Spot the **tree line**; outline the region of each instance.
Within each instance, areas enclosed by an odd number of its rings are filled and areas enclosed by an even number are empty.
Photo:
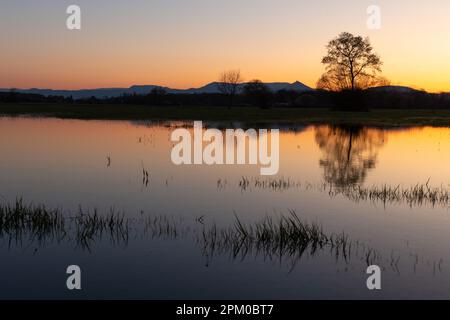
[[[233,109],[245,106],[253,106],[261,108],[325,108],[336,109],[351,108],[353,104],[359,111],[363,106],[365,110],[381,108],[424,109],[450,109],[450,94],[432,94],[421,91],[407,92],[383,92],[368,90],[364,90],[347,98],[344,92],[334,92],[322,90],[317,90],[309,92],[299,92],[287,90],[272,92],[261,83],[250,82],[247,89],[240,92],[233,97]],[[70,97],[54,96],[47,96],[14,92],[0,92],[0,103],[15,104],[23,103],[58,104],[95,104],[128,105],[169,106],[194,106],[217,107],[230,107],[230,97],[220,93],[188,94],[176,94],[168,93],[163,90],[153,90],[146,95],[128,94],[117,97],[99,99],[95,97],[76,99]],[[356,99],[360,104],[355,104]]]

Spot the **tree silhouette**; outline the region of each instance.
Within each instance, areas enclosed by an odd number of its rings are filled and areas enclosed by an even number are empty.
[[[372,86],[378,85],[382,80],[378,75],[381,71],[382,62],[379,56],[373,52],[373,49],[368,38],[363,39],[361,36],[355,36],[347,32],[343,32],[336,38],[330,41],[327,46],[327,55],[323,57],[322,62],[326,67],[326,71],[319,80],[317,86],[318,88],[333,91],[337,91],[365,89]]]
[[[232,70],[224,72],[220,75],[218,86],[219,91],[223,94],[229,97],[230,108],[232,105],[233,107],[234,98],[238,92],[239,86],[241,84],[242,80],[240,70]]]
[[[251,102],[255,106],[261,107],[262,108],[266,108],[270,107],[271,101],[273,97],[273,93],[271,91],[269,87],[259,80],[253,80],[245,85],[243,90],[245,95]]]

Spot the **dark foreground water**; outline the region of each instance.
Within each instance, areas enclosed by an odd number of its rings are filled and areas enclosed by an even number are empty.
[[[280,134],[280,173],[273,177],[261,177],[257,166],[174,166],[169,156],[173,145],[169,138],[176,123],[156,124],[146,123],[15,118],[0,118],[0,200],[2,204],[12,203],[19,197],[27,204],[44,205],[49,208],[59,208],[67,220],[66,234],[59,234],[54,230],[31,230],[0,227],[0,298],[65,298],[230,299],[397,298],[450,298],[450,217],[448,195],[450,188],[450,128],[406,128],[391,130],[321,126],[287,129]],[[324,234],[345,235],[348,242],[344,247],[325,245],[319,247],[287,248],[277,243],[239,243],[227,241],[225,234],[236,226],[236,215],[245,226],[254,226],[265,219],[291,215],[294,211],[303,222],[322,226]],[[80,210],[105,217],[112,211],[122,216],[126,222],[120,228],[108,229],[80,238],[74,218]],[[366,288],[366,267],[377,263],[382,269],[382,290],[374,292]],[[82,269],[82,291],[73,292],[66,289],[66,267],[75,264]],[[218,230],[215,237],[210,236],[213,230]]]

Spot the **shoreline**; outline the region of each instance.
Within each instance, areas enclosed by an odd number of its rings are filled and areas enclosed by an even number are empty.
[[[162,106],[89,104],[0,104],[0,117],[6,116],[19,117],[23,116],[40,117],[47,117],[63,119],[92,120],[143,120],[166,121],[193,121],[197,120],[223,122],[240,122],[252,124],[268,125],[272,124],[283,125],[318,125],[322,124],[337,125],[381,127],[398,127],[419,126],[450,127],[450,109],[376,109],[366,112],[333,111],[327,108],[280,108],[262,109],[257,107],[239,106],[230,108],[226,107]]]

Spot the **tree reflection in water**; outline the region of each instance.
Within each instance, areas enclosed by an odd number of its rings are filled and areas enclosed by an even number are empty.
[[[375,168],[379,149],[383,146],[386,141],[386,136],[384,130],[360,127],[336,126],[320,126],[315,129],[315,138],[318,145],[323,152],[323,156],[320,161],[320,165],[324,170],[324,180],[338,188],[361,184],[364,182],[369,170]]]

